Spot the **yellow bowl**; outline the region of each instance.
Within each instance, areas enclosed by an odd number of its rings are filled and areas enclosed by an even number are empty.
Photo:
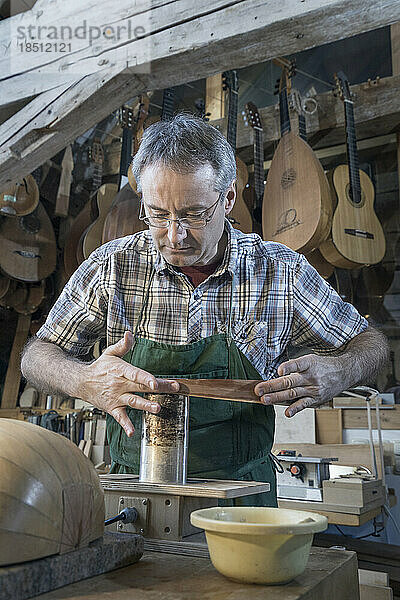
[[[217,570],[230,579],[246,583],[269,584],[279,584],[286,583],[302,573],[305,569],[308,559],[314,533],[325,530],[329,522],[326,517],[316,513],[265,507],[214,507],[191,512],[191,524],[205,530],[211,561]]]

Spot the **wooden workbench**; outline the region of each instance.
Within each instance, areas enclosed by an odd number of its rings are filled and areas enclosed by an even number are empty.
[[[209,559],[162,553],[146,552],[141,560],[137,564],[67,586],[40,596],[40,600],[110,600],[207,600],[259,600],[263,599],[274,600],[332,600],[332,590],[335,589],[335,598],[342,600],[355,600],[359,599],[356,553],[312,547],[308,566],[303,574],[290,583],[280,586],[246,585],[232,582],[221,575],[215,570]]]

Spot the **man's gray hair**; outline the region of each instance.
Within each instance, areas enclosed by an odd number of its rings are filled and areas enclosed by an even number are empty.
[[[236,177],[236,161],[232,148],[223,135],[214,127],[202,119],[185,113],[179,113],[170,120],[160,121],[153,124],[144,131],[139,150],[134,157],[130,167],[137,183],[137,190],[141,192],[141,185],[140,176],[144,169],[151,165],[162,165],[181,174],[193,173],[206,164],[210,164],[215,172],[215,191],[222,192],[226,191]]]

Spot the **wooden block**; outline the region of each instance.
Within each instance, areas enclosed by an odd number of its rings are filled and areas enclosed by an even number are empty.
[[[18,319],[17,326],[11,351],[5,380],[1,402],[1,408],[15,408],[17,403],[21,378],[22,376],[20,368],[22,350],[27,340],[29,333],[31,321],[31,315],[19,314]]]
[[[343,409],[343,429],[368,429],[367,412],[365,409]],[[400,405],[395,405],[389,408],[380,410],[380,421],[382,429],[391,429],[393,430],[400,429]],[[375,409],[370,412],[372,412],[372,427],[376,429],[376,420]]]
[[[106,464],[111,464],[111,460],[109,446],[99,445],[93,444],[91,451],[91,459],[94,464],[96,464],[100,462],[104,462]]]
[[[211,114],[209,116],[210,120],[225,118],[225,94],[222,88],[222,74],[220,73],[206,78],[206,93],[205,108],[206,112]]]
[[[300,502],[298,506],[292,506],[293,501],[282,500],[278,499],[278,508],[289,508],[295,510],[305,510],[309,512],[314,512],[326,516],[329,524],[352,526],[357,527],[366,523],[379,515],[381,511],[380,507],[372,509],[372,510],[362,514],[351,514],[347,513],[323,510],[323,509],[314,507],[310,502],[310,506],[302,506]]]
[[[326,409],[325,410],[317,409],[315,413],[316,441],[319,444],[341,444],[343,441],[342,409]]]
[[[362,507],[378,499],[384,502],[384,490],[381,480],[364,481],[354,478],[337,478],[323,481],[323,498],[325,503],[332,504],[337,504]]]
[[[293,418],[289,418],[284,415],[286,408],[285,406],[275,406],[276,421],[275,430],[275,444],[287,444],[298,443],[315,444],[316,440],[315,425],[315,409],[305,409],[300,412]]]
[[[83,452],[85,455],[86,456],[89,458],[91,457],[91,453],[93,445],[93,444],[92,440],[87,440],[84,447]]]
[[[83,439],[79,442],[78,447],[83,453],[86,444],[86,440]]]
[[[15,409],[0,409],[0,418],[8,418],[13,419],[24,420],[24,414],[20,411],[19,407]]]
[[[335,408],[358,407],[366,410],[366,404],[367,404],[366,400],[360,398],[350,397],[333,397],[333,407]],[[382,397],[378,397],[370,400],[370,407],[375,407],[377,403],[380,407],[382,404]]]
[[[372,585],[389,586],[389,577],[388,573],[378,571],[374,571],[363,569],[358,569],[359,583],[366,585]]]
[[[370,585],[360,584],[359,588],[360,590],[360,600],[393,600],[393,592],[392,588],[374,585]]]

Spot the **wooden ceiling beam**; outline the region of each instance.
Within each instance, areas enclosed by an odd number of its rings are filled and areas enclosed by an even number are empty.
[[[351,86],[351,90],[354,95],[354,107],[357,137],[361,139],[390,133],[400,129],[400,75],[380,79],[378,83],[368,82]],[[306,115],[307,136],[312,146],[316,148],[326,147],[340,143],[345,139],[343,102],[331,92],[326,92],[315,97],[318,107],[316,112],[312,115]],[[274,105],[259,109],[264,131],[264,142],[266,150],[274,142],[280,139],[279,113]],[[252,145],[252,130],[245,126],[243,121],[239,119],[237,135],[237,148],[242,150]],[[220,128],[224,127],[224,120],[218,120],[211,122]],[[252,151],[248,151],[240,155],[244,160],[252,155]]]
[[[214,0],[211,6],[209,1],[199,0],[195,3],[190,0],[153,0],[153,17],[158,19],[156,33],[150,32],[151,63],[147,72],[141,73],[144,63],[133,69],[121,70],[121,65],[115,57],[122,48],[114,47],[102,53],[102,57],[113,67],[82,78],[71,85],[71,74],[76,66],[73,56],[68,56],[72,66],[59,71],[67,76],[62,86],[45,91],[0,127],[0,187],[30,172],[135,95],[151,89],[162,89],[219,73],[227,69],[242,67],[317,46],[383,26],[397,21],[400,8],[400,0],[383,0],[367,3],[363,0],[309,0],[303,3],[296,0],[272,0],[266,5],[265,0],[238,0],[229,2]],[[123,46],[127,63],[141,61],[137,40]],[[49,5],[63,8],[69,3],[59,0],[40,3],[39,8],[46,12]],[[81,62],[94,60],[87,52],[81,56]],[[163,30],[162,23],[170,23],[173,14],[176,26],[169,24]],[[34,69],[25,75],[32,82]],[[88,0],[80,0],[80,6],[85,8]],[[124,7],[124,2],[111,4]],[[207,3],[209,12],[203,12]],[[149,58],[145,51],[143,61]],[[42,80],[47,78],[42,72]]]

